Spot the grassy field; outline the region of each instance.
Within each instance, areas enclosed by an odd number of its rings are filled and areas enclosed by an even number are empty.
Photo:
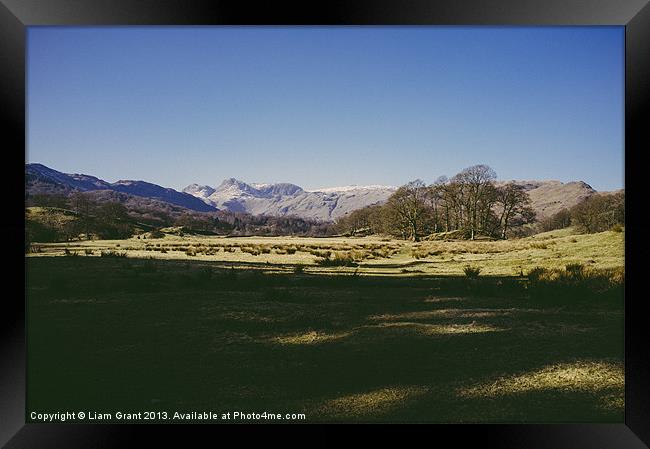
[[[509,242],[423,242],[418,244],[374,238],[344,239],[169,237],[153,240],[98,241],[40,245],[41,251],[27,256],[28,410],[167,411],[219,411],[304,413],[308,421],[397,422],[623,422],[623,286],[593,288],[582,274],[552,290],[545,289],[524,275],[536,265],[562,269],[570,262],[580,262],[596,271],[623,267],[623,234],[611,232],[592,235],[572,235],[565,230]],[[377,252],[375,258],[362,258],[357,267],[318,266],[323,257],[306,251]],[[213,254],[188,255],[174,246],[221,249]],[[467,262],[482,267],[480,277],[471,280],[462,273]],[[127,257],[100,257],[102,250],[126,251]],[[241,247],[261,250],[258,256],[241,251]],[[168,248],[167,252],[145,249],[149,245]],[[294,245],[295,254],[277,254]],[[56,257],[66,250],[79,256]]]
[[[463,275],[466,265],[479,266],[482,275],[515,276],[526,274],[535,267],[560,268],[572,263],[583,263],[587,268],[600,269],[622,268],[624,264],[624,232],[609,231],[595,234],[577,234],[570,228],[519,239],[500,241],[434,241],[414,242],[376,237],[350,238],[252,237],[227,238],[223,237],[167,235],[159,239],[98,240],[63,243],[36,244],[36,252],[28,255],[34,257],[71,254],[86,257],[100,257],[103,250],[124,253],[125,257],[216,262],[224,267],[243,267],[269,269],[280,271],[292,270],[300,264],[306,273],[356,272],[369,275]],[[323,259],[336,260],[351,260],[348,266],[322,263]]]

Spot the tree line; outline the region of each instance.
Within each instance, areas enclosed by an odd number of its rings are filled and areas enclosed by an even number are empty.
[[[530,198],[522,186],[512,183],[497,186],[495,170],[486,165],[474,165],[463,170],[451,178],[440,177],[432,185],[427,185],[421,180],[412,181],[398,189],[384,205],[377,205],[354,211],[336,222],[341,232],[354,234],[364,230],[370,233],[385,233],[402,238],[417,241],[428,234],[442,232],[452,232],[472,240],[480,236],[486,236],[506,239],[520,227],[535,220],[535,214],[530,205]]]
[[[463,170],[450,178],[442,176],[429,186],[421,180],[412,181],[401,187],[383,205],[375,205],[354,211],[337,220],[337,228],[340,233],[348,235],[375,234],[386,234],[415,241],[434,233],[453,233],[454,237],[475,240],[478,236],[504,239],[573,226],[579,231],[588,233],[599,232],[624,225],[624,192],[594,195],[570,209],[564,209],[550,217],[537,221],[529,196],[522,186],[514,183],[496,183],[496,172],[487,165],[474,165]]]

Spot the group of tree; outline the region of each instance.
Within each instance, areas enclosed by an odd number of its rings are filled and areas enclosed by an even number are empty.
[[[605,231],[613,228],[618,225],[625,226],[625,193],[622,191],[609,194],[595,194],[569,209],[563,209],[540,222],[540,231],[549,231],[574,226],[580,232],[592,233]]]
[[[119,239],[131,236],[133,232],[133,223],[128,214],[127,210],[122,204],[113,202],[97,203],[87,196],[81,193],[74,193],[68,197],[61,195],[39,195],[29,199],[28,204],[39,206],[44,209],[39,213],[28,215],[26,225],[27,240],[40,242],[67,241],[82,236],[86,238],[96,237],[107,239]]]
[[[336,222],[341,233],[356,234],[360,232],[389,234],[402,238],[416,241],[423,237],[432,233],[458,231],[467,238],[473,240],[480,235],[505,239],[514,231],[535,220],[535,214],[530,205],[530,200],[526,191],[519,185],[512,183],[497,185],[495,171],[486,165],[476,165],[465,169],[451,178],[441,177],[431,185],[426,185],[422,180],[415,180],[399,188],[384,205],[377,205],[354,211]]]

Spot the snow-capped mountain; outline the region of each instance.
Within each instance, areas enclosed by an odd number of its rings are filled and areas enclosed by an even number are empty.
[[[256,215],[270,215],[275,216],[294,215],[306,218],[327,221],[333,220],[354,210],[371,205],[385,202],[388,198],[397,188],[390,186],[350,186],[320,189],[312,191],[307,191],[296,185],[288,183],[265,184],[255,183],[249,184],[234,178],[225,179],[217,188],[203,185],[193,184],[186,187],[183,191],[202,199],[205,203],[220,209],[250,213]]]

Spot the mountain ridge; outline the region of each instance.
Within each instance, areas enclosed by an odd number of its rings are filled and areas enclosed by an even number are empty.
[[[216,187],[198,184],[189,184],[181,192],[141,180],[121,180],[111,183],[90,175],[82,174],[67,174],[37,163],[26,164],[26,192],[30,194],[47,193],[59,193],[68,194],[78,190],[84,192],[106,190],[148,198],[200,212],[208,212],[222,210],[260,215],[281,216],[293,215],[302,218],[323,221],[334,221],[354,210],[376,204],[382,204],[397,190],[397,186],[373,185],[353,185],[306,190],[295,184],[285,182],[275,183],[248,183],[235,178],[226,178]],[[502,185],[511,182],[521,185],[531,198],[531,204],[540,220],[565,208],[569,208],[595,194],[608,192],[598,192],[584,181],[563,182],[556,180],[502,180],[495,184]]]
[[[114,183],[110,183],[93,176],[82,174],[68,174],[54,170],[42,164],[26,164],[25,170],[26,192],[31,194],[48,193],[57,193],[68,194],[75,191],[84,192],[102,190],[109,190],[162,201],[171,204],[184,207],[188,209],[203,212],[217,211],[215,207],[209,205],[192,195],[143,181],[121,180]]]

